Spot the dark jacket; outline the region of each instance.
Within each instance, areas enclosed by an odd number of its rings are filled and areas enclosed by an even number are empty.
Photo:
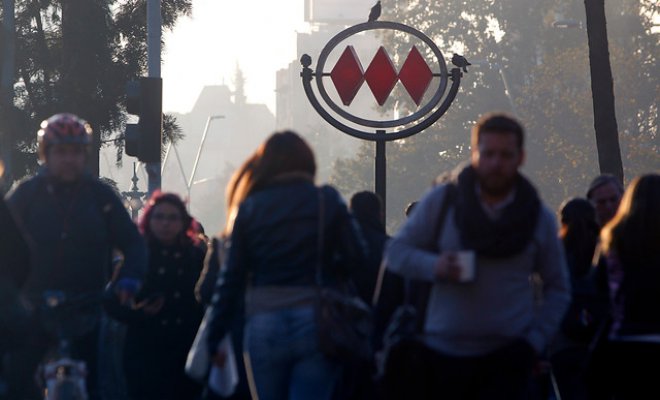
[[[363,268],[359,268],[353,276],[353,281],[357,289],[358,294],[366,304],[372,304],[374,293],[376,286],[384,248],[389,238],[382,223],[355,215],[369,249],[369,253]]]
[[[224,259],[224,248],[225,244],[223,239],[216,237],[212,238],[207,250],[203,269],[197,282],[195,288],[195,295],[198,302],[205,305],[209,305],[210,304],[213,293],[218,277],[221,265]]]
[[[30,269],[30,249],[21,226],[17,224],[14,217],[3,198],[0,198],[0,282],[15,289],[22,287],[28,276]]]
[[[118,278],[141,280],[146,267],[146,251],[143,240],[119,198],[109,186],[88,174],[75,183],[64,183],[51,177],[47,169],[43,169],[36,176],[21,183],[7,198],[9,204],[34,244],[36,251],[32,254],[30,274],[23,290],[31,298],[38,300],[44,290],[59,290],[72,293],[101,293],[111,274],[111,250],[117,247],[124,255],[125,261]]]
[[[0,358],[6,350],[21,342],[25,334],[24,324],[27,320],[27,311],[20,300],[19,292],[27,277],[30,270],[30,249],[21,228],[14,219],[3,198],[0,197]]]
[[[204,313],[204,307],[195,300],[194,288],[202,268],[204,257],[204,248],[190,244],[182,246],[164,246],[158,243],[149,243],[149,266],[142,288],[136,297],[136,308],[122,307],[115,301],[106,303],[106,309],[111,316],[127,324],[127,329],[123,356],[124,368],[129,394],[136,399],[173,399],[196,398],[202,388],[185,375],[184,368],[187,354],[191,346]],[[150,315],[140,309],[140,304],[145,301],[155,300],[161,296],[164,300],[164,304],[158,313]]]
[[[209,348],[214,349],[230,328],[235,319],[242,316],[241,304],[245,294],[246,286],[291,286],[314,287],[318,253],[319,193],[323,194],[324,210],[323,226],[324,230],[323,279],[324,283],[340,280],[347,277],[365,262],[366,248],[358,227],[337,191],[329,186],[318,188],[309,180],[295,179],[271,185],[250,195],[240,206],[229,242],[225,266],[221,271],[213,302],[213,311],[209,331]]]
[[[135,303],[139,305],[142,301],[150,301],[160,297],[164,298],[164,304],[160,312],[154,315],[148,315],[137,308],[122,307],[116,302],[107,305],[108,312],[116,319],[126,323],[131,330],[148,332],[147,336],[158,335],[158,339],[153,340],[166,342],[171,341],[178,341],[186,337],[192,342],[203,315],[203,305],[197,302],[194,293],[195,284],[198,279],[203,266],[204,256],[203,249],[192,244],[181,246],[164,246],[156,242],[149,244],[149,264],[143,286],[135,299]]]

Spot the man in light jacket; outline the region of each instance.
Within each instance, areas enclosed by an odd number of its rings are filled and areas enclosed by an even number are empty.
[[[391,241],[386,251],[387,266],[394,272],[409,278],[433,282],[426,311],[422,342],[428,349],[415,373],[422,382],[411,390],[420,390],[410,398],[437,398],[441,395],[453,399],[527,399],[532,369],[538,355],[542,353],[557,330],[570,300],[568,275],[562,248],[558,240],[555,216],[541,201],[534,187],[519,171],[524,159],[524,134],[522,126],[514,119],[504,114],[487,114],[480,119],[472,130],[471,163],[458,172],[451,182],[433,187],[420,201],[409,219]],[[449,205],[443,222],[437,219],[448,192]]]

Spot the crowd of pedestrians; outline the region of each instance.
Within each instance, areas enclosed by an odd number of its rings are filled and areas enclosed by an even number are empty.
[[[227,188],[225,228],[209,239],[177,194],[156,192],[150,197],[138,223],[132,221],[113,189],[86,171],[93,135],[88,123],[72,114],[57,114],[42,123],[38,135],[40,172],[17,185],[1,202],[0,305],[0,399],[41,400],[46,383],[40,365],[65,342],[72,358],[86,362],[86,387],[90,400],[341,399],[623,399],[656,398],[660,392],[653,379],[660,374],[660,265],[660,174],[651,173],[634,178],[627,188],[613,175],[598,175],[585,190],[587,196],[568,199],[556,213],[543,204],[542,196],[520,170],[525,160],[525,132],[519,121],[505,114],[482,115],[471,131],[471,160],[441,177],[405,211],[409,217],[391,238],[385,230],[382,201],[374,192],[357,192],[347,205],[334,187],[315,185],[316,161],[311,146],[291,130],[274,133],[235,171]],[[373,314],[373,361],[330,358],[319,345],[318,291],[324,286],[341,287],[369,305]],[[210,366],[223,369],[235,361],[239,382],[226,397],[186,375],[186,359],[204,317]],[[53,325],[45,311],[53,302],[72,305]],[[233,352],[220,345],[228,334]]]

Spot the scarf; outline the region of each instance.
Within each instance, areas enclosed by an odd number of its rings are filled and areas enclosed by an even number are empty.
[[[517,175],[515,186],[515,195],[513,201],[504,208],[500,217],[494,221],[488,217],[481,204],[476,192],[477,178],[476,171],[469,165],[461,171],[457,178],[457,192],[455,216],[455,220],[460,232],[461,243],[465,248],[475,250],[478,255],[490,258],[506,258],[521,253],[532,239],[538,219],[541,203],[536,190],[528,180],[521,175]]]

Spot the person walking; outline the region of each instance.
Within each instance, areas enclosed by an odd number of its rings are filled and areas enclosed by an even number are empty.
[[[118,273],[111,295],[123,304],[129,304],[140,286],[146,267],[146,246],[120,199],[111,187],[90,174],[86,167],[92,144],[92,130],[88,123],[72,114],[57,114],[42,122],[38,135],[38,153],[42,166],[36,175],[22,182],[7,195],[7,202],[33,244],[30,272],[22,289],[23,296],[34,310],[42,307],[45,293],[62,293],[68,299],[87,297],[101,297],[112,274],[112,251],[117,248],[124,256],[124,265]],[[39,315],[35,314],[34,326],[21,345],[13,349],[10,355],[11,372],[17,391],[9,396],[13,399],[39,399],[43,397],[34,380],[36,367],[57,339],[55,333],[45,327]],[[85,361],[87,369],[87,387],[92,400],[100,399],[97,370],[100,323],[103,316],[100,302],[80,310],[75,308],[66,316],[70,327],[76,327],[71,345],[72,357]]]
[[[624,191],[621,181],[613,175],[609,174],[601,174],[594,178],[589,185],[586,196],[594,207],[596,212],[596,220],[601,228],[615,216]]]
[[[196,399],[203,388],[185,375],[184,368],[188,352],[193,342],[203,315],[203,306],[196,300],[194,290],[204,262],[204,249],[199,244],[195,220],[189,214],[184,203],[177,194],[156,192],[148,202],[139,226],[148,245],[149,263],[143,286],[135,298],[135,305],[131,308],[123,307],[117,302],[107,305],[108,312],[114,317],[127,325],[123,362],[129,398],[135,400],[163,400]]]
[[[313,152],[307,143],[294,132],[284,131],[272,134],[233,175],[227,190],[228,217],[225,229],[229,242],[225,264],[221,270],[212,305],[213,311],[209,327],[209,348],[216,363],[223,364],[226,354],[218,350],[218,345],[237,318],[245,317],[244,349],[253,398],[262,400],[277,399],[330,399],[341,371],[340,366],[320,352],[314,304],[317,298],[316,271],[321,266],[323,282],[336,281],[348,276],[363,263],[366,251],[360,233],[339,193],[330,186],[317,187],[314,183],[316,168]],[[318,254],[319,229],[323,229],[322,255]],[[244,316],[241,306],[245,298]]]
[[[571,281],[572,300],[557,335],[550,348],[550,361],[557,388],[562,400],[587,399],[586,370],[590,344],[607,316],[609,309],[609,300],[606,287],[601,284],[602,278],[600,269],[593,264],[594,253],[598,242],[600,228],[596,220],[595,209],[589,201],[583,198],[572,198],[564,203],[560,210],[560,225],[559,236],[564,247]]]
[[[21,301],[20,291],[30,271],[30,248],[22,228],[16,222],[3,197],[0,197],[0,360],[4,360],[6,353],[13,347],[20,343],[27,331],[28,312]],[[9,386],[14,384],[5,379],[5,370],[10,366],[0,363],[0,400],[9,400],[6,396],[10,390]],[[2,165],[0,161],[0,178],[2,175]]]
[[[602,364],[598,390],[603,392],[592,398],[635,399],[660,397],[660,388],[655,381],[660,374],[660,365],[656,362],[660,356],[660,317],[657,311],[660,306],[660,174],[653,173],[636,177],[626,189],[617,213],[602,230],[601,239],[607,263],[612,313],[612,321],[604,348],[595,355],[594,363]]]
[[[418,203],[415,210],[390,242],[386,252],[386,264],[391,270],[412,279],[426,280],[433,283],[426,312],[425,325],[420,339],[427,348],[420,365],[409,373],[413,383],[407,386],[409,398],[424,399],[444,397],[454,399],[525,399],[529,397],[531,374],[538,355],[543,353],[557,330],[570,300],[569,282],[564,253],[558,238],[554,214],[543,205],[535,188],[519,171],[524,161],[524,132],[519,122],[505,114],[488,114],[481,117],[472,130],[471,163],[462,169],[450,183],[435,186]],[[531,278],[537,273],[541,284],[539,300]],[[443,220],[439,221],[438,216],[446,199],[451,202]],[[436,238],[434,232],[443,232]]]

